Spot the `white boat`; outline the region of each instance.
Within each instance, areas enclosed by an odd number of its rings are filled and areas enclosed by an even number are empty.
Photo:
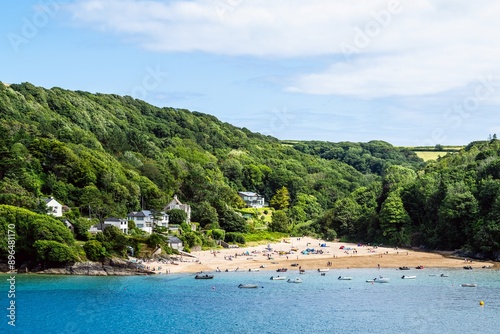
[[[338,280],[352,280],[352,277],[342,276],[340,276],[339,275]]]
[[[477,287],[477,284],[473,283],[464,283],[466,284],[461,284],[462,287]]]
[[[447,274],[441,274],[440,277],[449,277],[449,275]]]
[[[240,284],[239,283],[238,288],[258,288],[258,286],[254,284]]]
[[[413,275],[404,275],[400,278],[405,279],[414,279],[417,277]]]
[[[323,269],[318,269],[318,272],[328,272],[329,270],[329,268],[321,268]]]
[[[298,278],[292,279],[288,279],[288,281],[286,282],[291,283],[302,283],[302,280],[301,279],[297,277]]]
[[[284,280],[288,277],[285,276],[271,276],[270,280]]]
[[[389,278],[381,277],[377,278],[375,278],[374,281],[376,283],[389,283]]]

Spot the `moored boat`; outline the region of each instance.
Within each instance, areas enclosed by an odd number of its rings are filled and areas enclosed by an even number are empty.
[[[285,280],[286,278],[286,276],[271,276],[270,280]]]
[[[287,272],[287,268],[280,268],[276,270],[278,271],[276,272]]]
[[[410,268],[406,266],[402,266],[404,267],[399,267],[399,270],[410,270]]]
[[[258,288],[258,286],[254,284],[240,284],[239,283],[238,288]]]
[[[288,279],[288,281],[286,282],[291,283],[302,283],[302,279],[301,279],[297,277],[298,278],[292,279]]]
[[[440,274],[440,277],[449,277],[449,275],[447,274]]]
[[[380,276],[379,278],[375,278],[370,280],[366,280],[366,282],[377,283],[389,283],[389,278],[387,278]]]
[[[318,268],[318,272],[328,272],[329,270],[329,268]]]
[[[214,275],[206,275],[208,274],[202,275],[199,274],[195,276],[195,279],[213,279],[214,277]]]
[[[340,276],[339,275],[338,280],[352,280],[352,277],[344,276]]]
[[[400,278],[405,279],[414,279],[417,277],[413,275],[404,275]]]
[[[461,284],[462,287],[477,287],[477,284],[473,283],[464,283],[466,284]]]

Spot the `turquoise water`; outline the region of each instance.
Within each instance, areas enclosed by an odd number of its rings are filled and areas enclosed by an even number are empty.
[[[466,271],[461,269],[432,269],[401,271],[393,269],[351,269],[347,270],[332,270],[324,276],[312,271],[300,276],[304,283],[298,284],[268,280],[276,272],[256,272],[216,273],[214,280],[195,280],[193,274],[140,277],[99,277],[18,275],[16,283],[16,328],[7,325],[8,289],[7,276],[1,275],[1,309],[5,310],[0,327],[0,333],[239,333],[484,333],[500,333],[500,272],[488,269]],[[391,278],[389,284],[374,284],[364,282],[379,275]],[[252,289],[238,289],[239,283],[254,283],[264,288]],[[478,283],[476,288],[460,287],[461,283]],[[354,277],[351,281],[336,280],[339,275]],[[402,280],[402,274],[418,276],[413,280]],[[291,279],[298,276],[294,271],[286,273]],[[448,273],[449,277],[428,276]],[[484,307],[479,306],[479,301],[484,301]]]

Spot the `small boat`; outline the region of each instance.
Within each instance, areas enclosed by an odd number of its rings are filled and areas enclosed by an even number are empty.
[[[238,288],[258,288],[258,286],[254,284],[240,284],[239,283]]]
[[[280,268],[276,270],[278,271],[276,272],[287,272],[287,268]]]
[[[340,276],[339,275],[338,280],[352,280],[352,277],[342,276]]]
[[[374,281],[376,283],[389,283],[389,278],[381,277],[379,278],[375,278]]]
[[[472,266],[464,266],[463,268],[466,270],[472,270],[473,269]]]
[[[441,274],[440,277],[449,277],[449,275],[447,274]]]
[[[402,266],[404,267],[399,267],[399,270],[410,270],[410,268],[406,266]]]
[[[261,270],[258,268],[254,268],[256,269],[250,269],[247,271],[252,272],[258,272]]]
[[[301,279],[297,277],[298,278],[296,278],[292,280],[293,279],[288,279],[287,282],[290,283],[302,283],[302,280]]]
[[[413,275],[404,275],[400,278],[405,279],[414,279],[417,277]]]
[[[318,272],[328,272],[329,270],[329,268],[325,268],[321,269],[318,269]]]
[[[466,284],[461,284],[462,287],[477,287],[477,284],[473,283],[464,283]]]
[[[291,266],[294,267],[299,266],[299,264],[297,263],[292,263]]]
[[[204,274],[206,275],[197,275],[196,274],[195,279],[213,279],[214,277],[214,275],[210,275]]]
[[[299,272],[299,274],[305,274],[305,270],[304,269],[300,269]]]
[[[286,278],[286,276],[271,276],[270,280],[285,280]]]
[[[417,269],[424,269],[424,266],[422,265],[420,265],[415,268]]]

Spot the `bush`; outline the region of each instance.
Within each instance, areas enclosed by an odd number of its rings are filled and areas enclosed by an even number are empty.
[[[241,244],[245,244],[246,242],[245,238],[242,234],[233,232],[229,232],[225,234],[225,242],[233,242]]]
[[[220,229],[213,229],[212,232],[212,238],[215,240],[224,240],[225,238],[225,231]]]
[[[92,261],[102,261],[102,260],[106,255],[106,250],[104,246],[99,241],[95,240],[90,240],[85,243],[83,247],[85,251],[87,258]]]
[[[72,249],[66,245],[55,241],[45,240],[38,240],[33,244],[36,250],[37,260],[50,264],[64,264],[64,263],[77,261],[77,257]]]

